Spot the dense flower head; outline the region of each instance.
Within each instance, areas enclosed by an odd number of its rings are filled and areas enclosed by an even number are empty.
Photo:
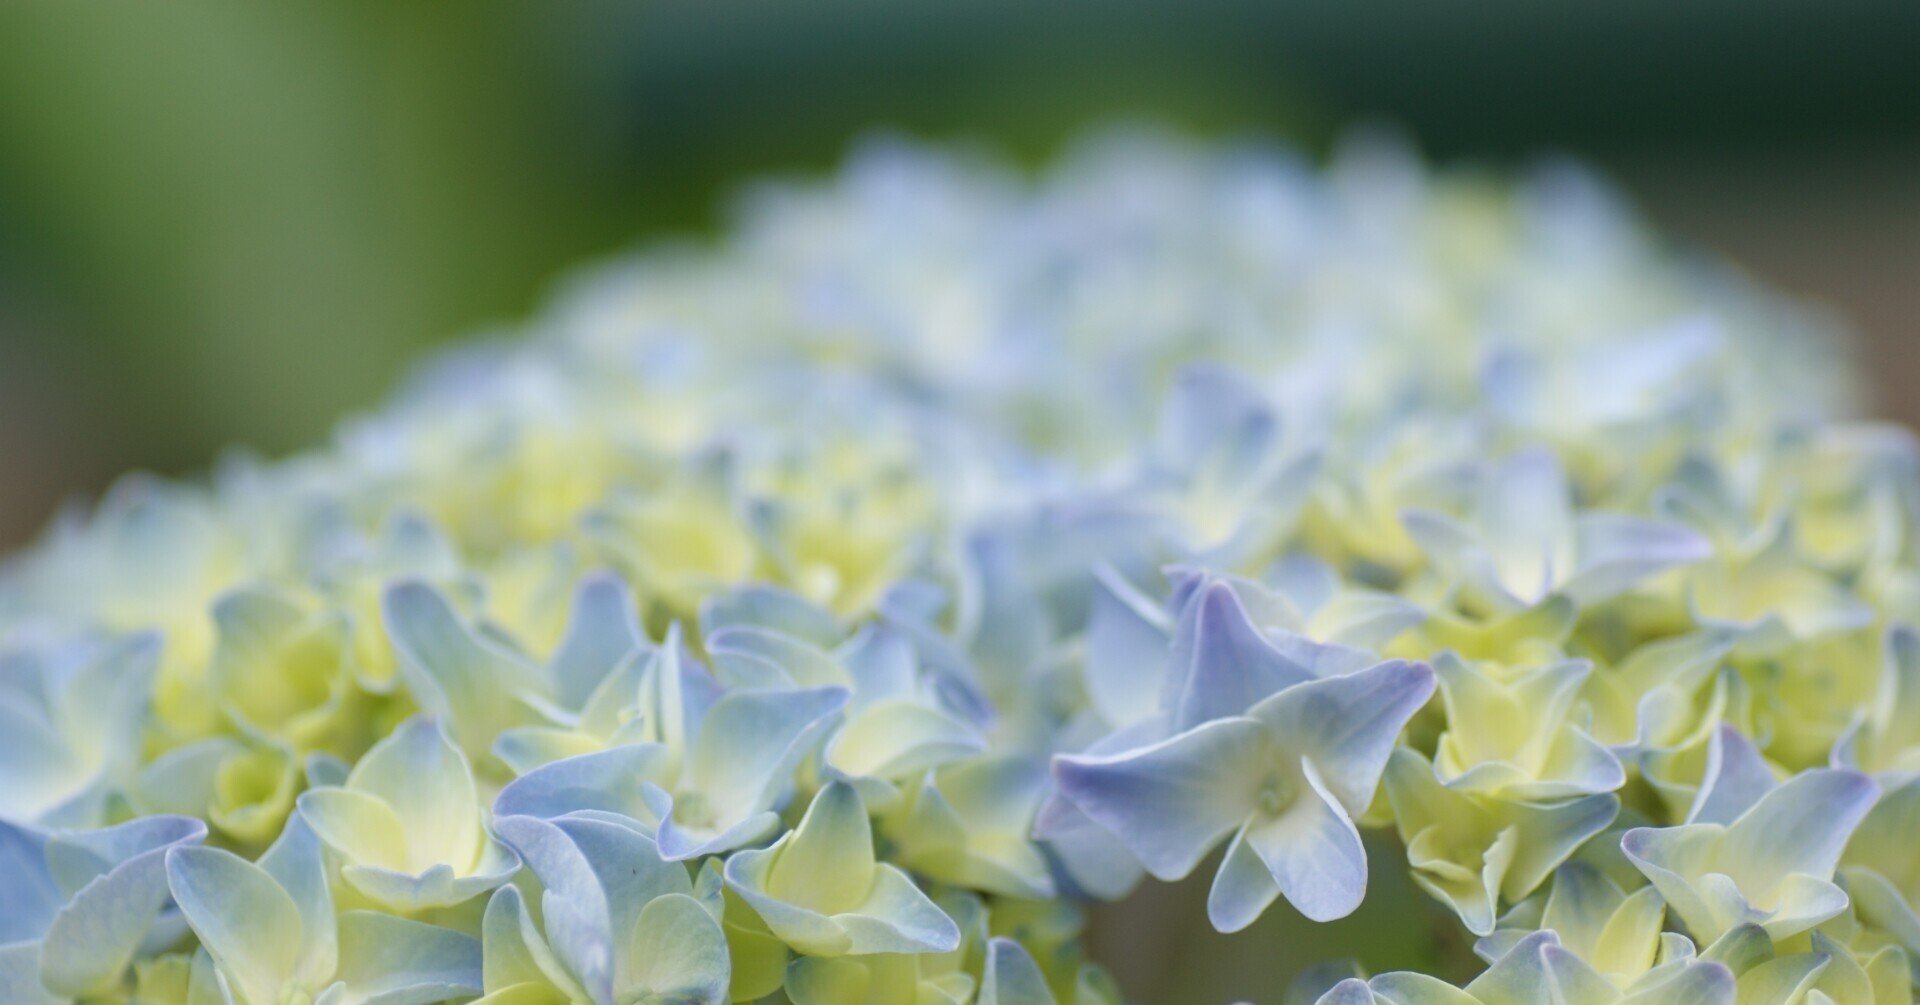
[[[1652,240],[1590,176],[1553,164],[1514,184],[1428,170],[1394,144],[1362,135],[1320,169],[1283,151],[1118,134],[1085,143],[1037,179],[973,156],[883,142],[862,150],[836,178],[757,189],[720,241],[654,250],[579,276],[521,337],[452,353],[324,449],[274,463],[236,456],[196,485],[132,477],[0,570],[0,1001],[201,1005],[783,1003],[798,1005],[1118,1005],[1120,990],[1079,945],[1085,905],[1203,870],[1213,875],[1203,923],[1236,932],[1272,910],[1327,922],[1356,910],[1375,868],[1405,869],[1486,963],[1471,982],[1316,967],[1289,998],[1334,1005],[1911,1004],[1920,943],[1920,450],[1905,431],[1861,420],[1832,335],[1792,307]]]

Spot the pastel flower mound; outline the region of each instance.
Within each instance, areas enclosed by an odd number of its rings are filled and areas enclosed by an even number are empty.
[[[1512,186],[1426,170],[1396,147],[1363,138],[1318,170],[1282,152],[1119,135],[1086,145],[1038,180],[971,158],[879,144],[830,181],[758,189],[721,241],[653,251],[579,279],[520,339],[455,353],[321,451],[271,463],[236,457],[197,485],[131,478],[0,570],[0,1004],[281,1005],[788,1003],[795,1005],[1118,1005],[1125,993],[1081,946],[1086,906],[1196,873],[1206,906],[1172,925],[1328,922],[1411,888],[1387,913],[1434,934],[1433,974],[1365,972],[1372,945],[1248,998],[1329,1005],[1912,1005],[1920,925],[1920,450],[1908,432],[1859,420],[1833,338],[1787,305],[1652,242],[1591,178],[1557,165]]]

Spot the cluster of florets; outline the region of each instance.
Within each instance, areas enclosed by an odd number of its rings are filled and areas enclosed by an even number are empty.
[[[199,486],[129,480],[0,574],[0,1000],[264,1005],[434,1002],[1097,1005],[1122,995],[1078,947],[1083,905],[1216,864],[1204,922],[1231,932],[1276,909],[1323,921],[1354,912],[1389,847],[1489,964],[1465,989],[1412,973],[1326,978],[1306,994],[1336,1005],[1909,1004],[1920,939],[1920,704],[1920,453],[1906,433],[1852,420],[1829,338],[1790,309],[1653,245],[1589,178],[1552,167],[1514,188],[1425,170],[1395,149],[1362,141],[1319,172],[1272,150],[1210,151],[1123,137],[1094,143],[1036,182],[989,164],[889,146],[862,154],[837,180],[760,191],[722,242],[650,253],[579,281],[522,340],[453,356],[324,451],[270,464],[236,458]]]

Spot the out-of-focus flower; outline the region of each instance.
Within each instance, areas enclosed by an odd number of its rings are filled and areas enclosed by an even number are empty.
[[[270,589],[241,589],[221,597],[213,607],[217,638],[210,666],[212,692],[226,715],[238,729],[267,742],[278,742],[297,751],[351,749],[345,742],[361,711],[350,701],[354,697],[349,630],[346,620],[334,611],[312,613]]]
[[[1920,780],[1913,780],[1885,793],[1853,834],[1841,859],[1840,878],[1861,920],[1885,933],[1915,959],[1920,959],[1920,859],[1913,854],[1911,837],[1920,825]]]
[[[1439,568],[1458,584],[1464,601],[1481,610],[1506,613],[1531,607],[1556,591],[1586,606],[1605,601],[1665,569],[1706,559],[1710,553],[1707,540],[1681,525],[1620,514],[1574,511],[1571,490],[1554,454],[1541,447],[1520,451],[1485,475],[1464,521],[1426,510],[1411,510],[1405,518],[1409,531]]]
[[[1868,771],[1885,780],[1900,781],[1920,777],[1920,635],[1911,628],[1901,624],[1885,633],[1883,667],[1874,697],[1858,717],[1858,722],[1835,747],[1834,760],[1843,765]]]
[[[137,769],[159,645],[156,636],[138,635],[107,644],[87,642],[33,644],[0,654],[0,819],[86,827],[103,821],[109,796]]]

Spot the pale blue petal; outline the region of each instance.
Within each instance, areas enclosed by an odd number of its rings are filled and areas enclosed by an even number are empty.
[[[1540,805],[1523,805],[1517,814],[1518,839],[1512,862],[1501,885],[1500,894],[1509,901],[1516,901],[1528,895],[1584,843],[1607,828],[1619,814],[1621,802],[1617,796],[1607,793],[1589,795],[1563,802]]]
[[[1058,756],[1052,770],[1061,792],[1092,819],[1120,839],[1156,877],[1173,880],[1187,875],[1207,852],[1248,818],[1256,804],[1259,786],[1283,757],[1269,728],[1253,719],[1237,718],[1212,721],[1154,745],[1112,757]]]
[[[1712,823],[1728,825],[1756,804],[1779,783],[1758,748],[1732,725],[1723,722],[1709,741],[1707,768],[1700,788],[1686,819],[1686,823]]]
[[[1244,604],[1229,584],[1216,581],[1200,589],[1183,610],[1173,643],[1173,657],[1167,683],[1175,730],[1184,730],[1214,719],[1242,714],[1259,701],[1291,685],[1314,679],[1312,672],[1282,654],[1250,620]]]
[[[1035,838],[1046,842],[1054,853],[1052,857],[1059,868],[1064,871],[1069,885],[1087,896],[1102,900],[1119,900],[1133,890],[1145,875],[1138,860],[1115,835],[1095,823],[1069,801],[1055,793],[1043,804],[1035,823]],[[1046,821],[1044,837],[1041,833],[1042,820]]]
[[[7,908],[0,912],[0,945],[40,940],[67,898],[49,872],[45,850],[47,834],[0,819],[0,900]]]
[[[674,756],[660,744],[644,743],[628,745],[558,760],[535,769],[507,784],[496,798],[492,811],[496,817],[521,816],[549,819],[577,812],[593,812],[620,815],[650,827],[658,825],[643,795],[643,786],[650,783],[662,787],[674,784]]]
[[[1725,855],[1735,868],[1731,873],[1742,886],[1797,873],[1823,879],[1830,878],[1851,834],[1872,807],[1879,794],[1878,786],[1864,774],[1845,770],[1821,769],[1804,772],[1782,783],[1727,827]]]
[[[1554,1002],[1564,1002],[1570,1005],[1612,1005],[1620,993],[1610,981],[1576,953],[1558,945],[1548,945],[1541,948],[1540,956],[1547,978],[1544,987],[1552,994]]]
[[[140,730],[149,712],[153,685],[165,643],[159,632],[145,631],[123,636],[107,644],[102,652],[83,664],[50,695],[50,715],[57,729],[78,746],[104,751],[107,767],[130,767],[138,761]]]
[[[317,836],[298,813],[288,819],[281,834],[257,862],[258,867],[274,880],[293,902],[300,916],[306,941],[306,949],[301,967],[301,975],[315,979],[331,972],[335,962],[334,904],[329,885],[325,851]]]
[[[556,957],[597,1002],[608,1002],[611,996],[614,945],[609,925],[609,906],[598,875],[571,838],[554,823],[524,816],[498,817],[494,829],[519,855],[543,886],[540,905],[545,934]]]
[[[1282,656],[1315,677],[1327,677],[1348,674],[1373,666],[1380,662],[1379,656],[1372,651],[1351,646],[1316,641],[1304,634],[1270,627],[1266,632],[1267,639]]]
[[[1316,1000],[1315,1005],[1375,1005],[1379,1000],[1364,980],[1357,978],[1347,978],[1334,986]]]
[[[1162,462],[1182,467],[1216,450],[1225,442],[1269,441],[1278,434],[1276,414],[1263,392],[1244,376],[1224,366],[1213,364],[1189,364],[1181,369],[1161,409],[1154,447]],[[1248,446],[1237,453],[1258,455],[1260,448]]]
[[[1437,978],[1412,972],[1394,972],[1377,976],[1368,981],[1368,986],[1378,999],[1390,1005],[1485,1005],[1479,999]]]
[[[469,936],[433,925],[366,911],[347,911],[339,919],[339,966],[336,978],[345,984],[346,1002],[370,1005],[419,1005],[478,995],[483,987],[481,942]]]
[[[1301,766],[1311,791],[1300,793],[1283,813],[1272,818],[1256,819],[1245,831],[1245,842],[1266,865],[1286,899],[1309,920],[1324,922],[1344,917],[1356,909],[1364,897],[1367,881],[1367,858],[1356,827],[1316,773],[1310,760]]]
[[[834,656],[846,669],[852,681],[851,707],[858,707],[888,698],[909,696],[918,692],[918,661],[912,640],[904,631],[882,624],[872,623],[863,626],[834,652]]]
[[[753,626],[737,625],[721,629],[707,638],[706,648],[717,677],[731,686],[777,688],[850,686],[852,682],[845,669],[826,651],[802,640],[771,630]]]
[[[445,721],[463,750],[471,757],[485,757],[498,735],[509,728],[541,721],[526,699],[543,696],[546,686],[541,673],[521,657],[466,626],[440,591],[421,581],[403,581],[388,588],[382,599],[383,618],[398,659],[400,675],[422,708]]]
[[[866,706],[853,713],[826,747],[825,763],[831,770],[853,778],[901,779],[987,751],[988,743],[971,725],[943,711],[911,699],[893,699]]]
[[[1330,791],[1351,816],[1363,813],[1372,801],[1388,758],[1408,720],[1429,700],[1436,687],[1435,673],[1428,665],[1395,660],[1353,673],[1299,684],[1257,704],[1247,715],[1263,722],[1310,758]]]
[[[1278,560],[1264,578],[1308,618],[1307,630],[1329,642],[1371,650],[1380,649],[1425,618],[1425,611],[1417,604],[1390,593],[1354,589],[1342,590],[1338,574],[1320,560],[1297,554]]]
[[[641,673],[639,699],[634,710],[645,740],[659,743],[678,754],[684,754],[697,730],[697,725],[723,694],[721,687],[685,650],[678,622],[669,625],[665,638],[646,663]]]
[[[1540,1000],[1540,992],[1550,986],[1543,950],[1558,945],[1557,936],[1552,931],[1535,932],[1524,938],[1463,989],[1484,1005],[1532,1005]]]
[[[352,768],[348,762],[330,754],[316,752],[308,755],[302,767],[308,789],[330,786],[344,786]]]
[[[1282,892],[1273,872],[1247,842],[1247,831],[1244,827],[1230,842],[1210,888],[1207,907],[1209,921],[1218,932],[1228,933],[1241,931],[1258,919]]]
[[[989,940],[976,1005],[1055,1005],[1055,1000],[1038,966],[1024,947],[1012,939],[996,937]]]
[[[543,726],[514,727],[503,731],[492,746],[491,753],[515,777],[525,775],[539,768],[568,758],[602,750],[612,743],[631,742],[625,730],[632,726],[632,735],[637,739],[640,723],[630,721],[609,735],[609,743],[583,731],[565,727]]]
[[[1709,540],[1696,532],[1677,523],[1609,513],[1583,513],[1576,522],[1579,566],[1562,585],[1560,590],[1584,607],[1612,598],[1663,570],[1704,560],[1713,554]]]
[[[699,793],[712,811],[713,823],[702,827],[701,834],[725,830],[769,808],[810,746],[822,738],[833,717],[844,707],[850,693],[842,687],[825,687],[800,690],[736,691],[722,696],[707,712],[689,754],[682,787]],[[688,822],[675,817],[676,827]]]
[[[844,635],[841,627],[830,613],[792,592],[764,584],[752,584],[707,598],[700,606],[700,629],[708,637],[730,626],[755,626],[774,630],[824,648],[834,645]]]
[[[1542,445],[1522,449],[1496,468],[1485,487],[1474,516],[1492,555],[1499,582],[1521,604],[1532,605],[1545,597],[1555,584],[1574,574],[1575,545],[1571,498],[1565,475],[1554,453]]]
[[[1171,624],[1159,607],[1119,576],[1118,571],[1103,566],[1095,572],[1096,583],[1085,638],[1084,673],[1090,701],[1110,726],[1123,726],[1157,715],[1170,657]]]
[[[203,946],[195,951],[190,964],[189,981],[186,1005],[238,1005],[231,984],[214,962]]]
[[[1333,599],[1342,587],[1341,576],[1325,562],[1306,554],[1295,553],[1281,557],[1272,563],[1261,578],[1263,583],[1289,602],[1301,615],[1309,616]]]
[[[1879,873],[1866,868],[1843,867],[1841,873],[1850,902],[1862,921],[1891,935],[1910,954],[1920,955],[1920,911],[1894,883]]]
[[[1693,962],[1684,966],[1670,979],[1645,988],[1635,990],[1620,999],[1618,1005],[1670,1005],[1675,1002],[1690,1005],[1734,1005],[1737,999],[1737,984],[1733,972],[1722,964],[1711,962]]]
[[[1481,598],[1508,607],[1526,607],[1525,601],[1511,595],[1501,582],[1493,558],[1474,531],[1465,523],[1449,515],[1420,508],[1409,508],[1400,514],[1402,525],[1407,533],[1449,585],[1459,584],[1486,596]]]
[[[651,899],[640,913],[617,968],[618,1000],[653,1005],[727,1005],[731,970],[726,937],[718,921],[698,902],[689,895],[676,893]]]
[[[144,812],[199,816],[206,814],[215,797],[215,778],[222,764],[247,748],[240,742],[229,737],[217,737],[184,745],[165,752],[143,767],[131,784],[132,796]]]
[[[605,901],[609,931],[614,934],[616,950],[620,948],[619,934],[633,932],[646,905],[657,898],[671,894],[692,894],[692,883],[684,866],[663,859],[653,841],[635,830],[615,823],[585,818],[564,818],[554,823],[570,839],[594,875]]]
[[[115,826],[93,830],[56,833],[48,836],[45,843],[46,868],[56,884],[70,897],[119,868],[137,861],[144,865],[148,856],[177,844],[196,843],[207,834],[204,823],[196,819],[179,816],[156,816],[137,819]]]
[[[849,953],[949,953],[960,946],[960,934],[955,923],[926,896],[906,873],[895,867],[882,863],[876,868],[874,886],[867,899],[855,910],[832,917],[853,940]]]
[[[672,815],[674,804],[671,796],[651,802],[662,821],[655,836],[662,854],[672,861],[687,861],[709,855],[715,855],[758,843],[779,831],[780,816],[771,810],[751,812],[743,816],[723,818],[718,826],[682,823]]]
[[[1696,940],[1709,941],[1718,937],[1727,924],[1717,907],[1692,880],[1716,867],[1715,853],[1725,831],[1718,825],[1703,824],[1669,828],[1633,828],[1622,837],[1622,849],[1628,858],[1658,889],[1675,914],[1687,924]]]
[[[88,784],[93,776],[87,765],[69,751],[65,738],[59,734],[42,709],[36,708],[19,695],[0,691],[0,816],[20,820],[37,820]]]
[[[262,868],[228,852],[214,848],[175,847],[165,856],[171,893],[201,942],[242,997],[250,1002],[279,1002],[281,990],[299,971],[307,934],[298,908],[286,891]]]
[[[469,763],[437,721],[418,715],[406,721],[364,754],[348,776],[347,789],[373,797],[389,807],[403,828],[410,859],[423,861],[427,864],[452,864],[463,870],[477,859],[486,836],[481,826],[479,797]]]
[[[37,942],[30,941],[12,944],[0,944],[0,1000],[10,1005],[70,1005],[70,999],[57,997],[47,990],[40,978],[41,962],[40,946]]]
[[[482,920],[483,986],[490,993],[522,983],[549,984],[576,1000],[586,997],[539,931],[518,887],[509,884],[497,889],[489,900]]]
[[[500,847],[469,874],[460,874],[443,863],[416,874],[356,863],[344,865],[341,870],[343,878],[357,890],[382,906],[406,913],[453,907],[484,895],[511,879],[520,866],[517,855],[504,847]]]
[[[118,983],[169,898],[164,856],[170,848],[199,843],[208,833],[203,821],[174,815],[139,818],[111,829],[54,836],[46,845],[46,861],[57,882],[75,891],[46,930],[42,981],[54,992],[75,997],[104,993]]]
[[[646,648],[646,638],[638,620],[638,606],[625,581],[616,574],[602,570],[583,577],[575,589],[568,628],[549,665],[557,702],[564,708],[577,711],[613,669]]]

